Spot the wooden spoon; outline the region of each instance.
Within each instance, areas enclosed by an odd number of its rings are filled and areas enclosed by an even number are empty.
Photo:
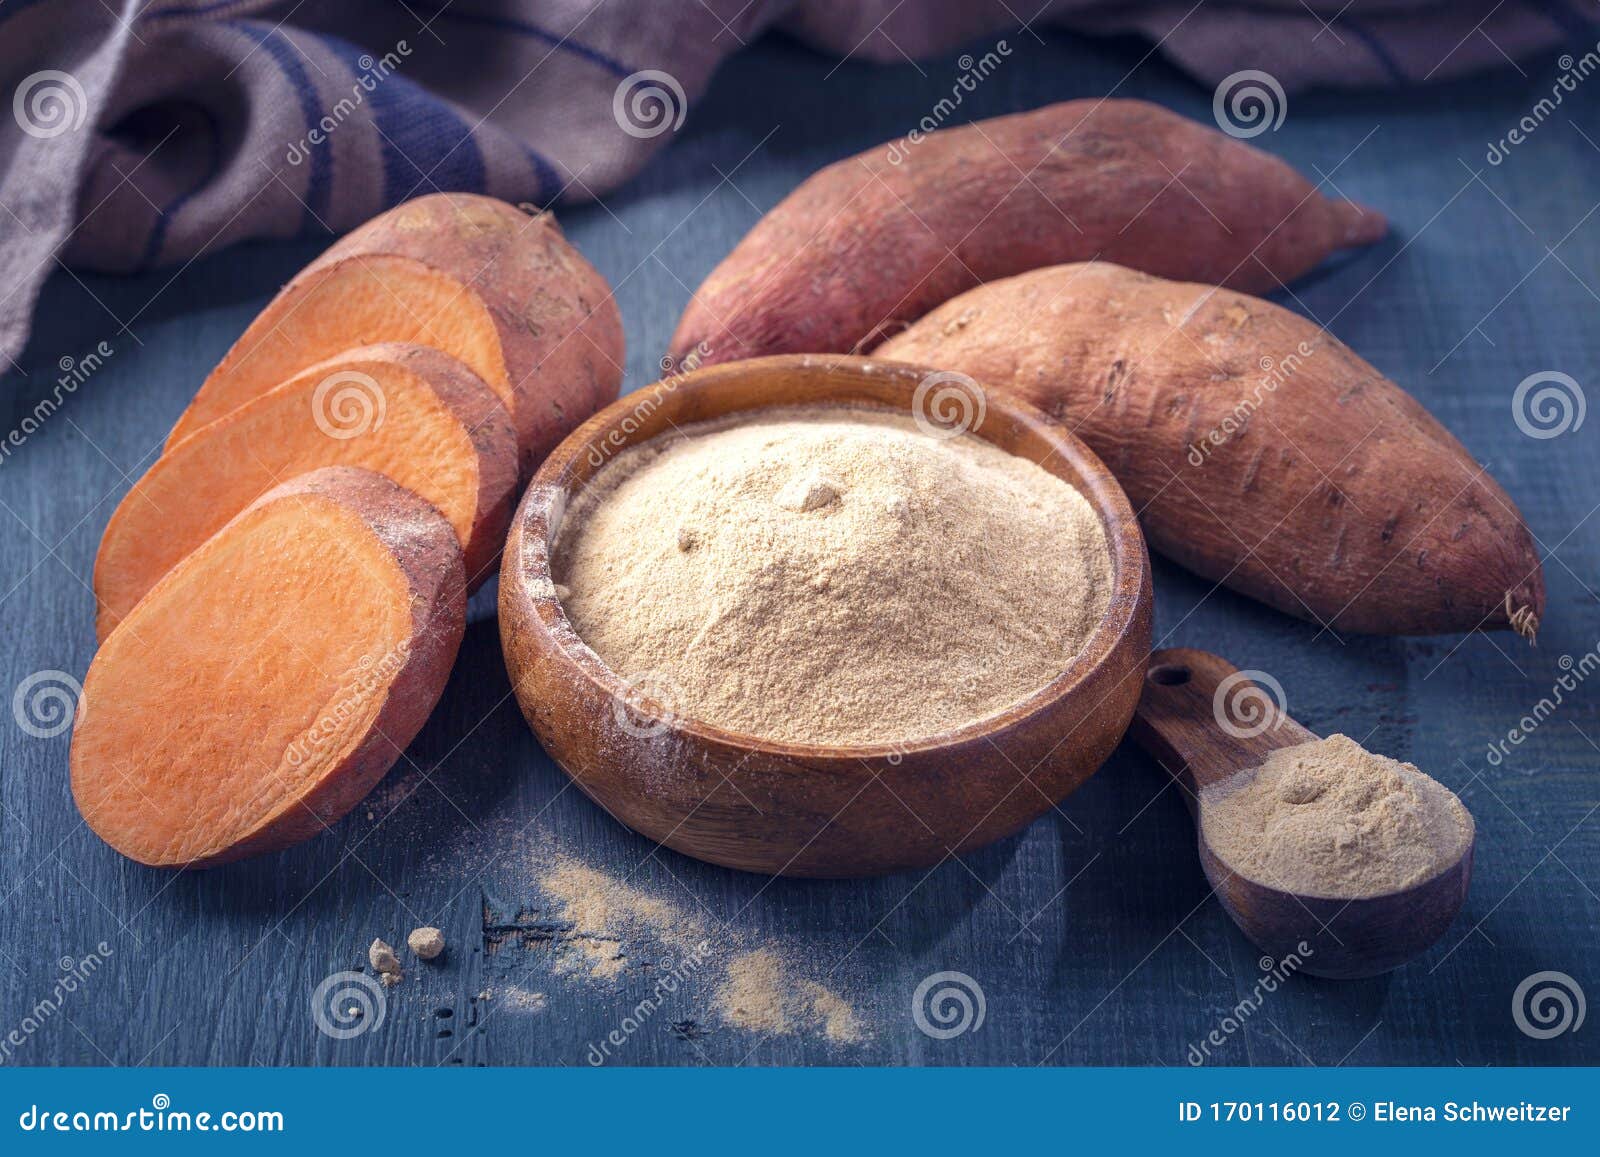
[[[1152,654],[1130,735],[1176,779],[1195,820],[1200,859],[1207,878],[1230,916],[1252,942],[1279,963],[1298,956],[1297,970],[1324,977],[1347,978],[1373,976],[1399,967],[1438,941],[1458,913],[1468,889],[1475,837],[1469,839],[1461,857],[1429,880],[1400,891],[1354,900],[1287,893],[1243,876],[1215,854],[1207,843],[1200,820],[1200,792],[1240,771],[1260,766],[1272,751],[1319,738],[1287,716],[1272,695],[1219,656],[1194,649],[1166,649]]]

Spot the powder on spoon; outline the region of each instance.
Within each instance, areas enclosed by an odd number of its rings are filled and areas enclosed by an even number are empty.
[[[779,741],[842,744],[888,743],[929,737],[1003,711],[1044,687],[1068,668],[1108,610],[1112,569],[1104,532],[1089,502],[1072,486],[1033,463],[970,435],[941,439],[899,415],[860,409],[794,406],[686,428],[625,451],[576,497],[557,536],[552,566],[567,615],[585,642],[614,670],[678,713],[737,731]]]
[[[1370,753],[1347,736],[1338,735],[1274,751],[1259,768],[1245,770],[1201,792],[1202,833],[1213,852],[1244,877],[1294,894],[1339,899],[1358,899],[1405,889],[1430,879],[1459,858],[1473,835],[1473,818],[1453,792],[1412,765]]]

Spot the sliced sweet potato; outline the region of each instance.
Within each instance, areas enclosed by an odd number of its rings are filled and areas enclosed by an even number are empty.
[[[495,395],[460,361],[427,347],[389,344],[358,349],[308,369],[170,447],[123,500],[110,519],[97,556],[94,578],[99,638],[104,639],[157,580],[252,501],[283,479],[323,466],[352,464],[381,472],[434,504],[455,530],[463,546],[470,586],[490,576],[509,522],[517,481],[517,448],[509,417]]]
[[[1044,269],[985,285],[947,303],[879,348],[878,355],[968,374],[986,385],[1014,387],[1035,405],[1065,421],[1102,458],[1134,500],[1151,547],[1196,572],[1288,612],[1338,629],[1379,634],[1424,634],[1510,627],[1532,639],[1545,606],[1542,570],[1532,537],[1514,503],[1456,439],[1414,399],[1320,327],[1274,304],[1225,289],[1166,281],[1102,262]]]
[[[89,669],[71,747],[71,785],[76,804],[90,828],[119,852],[147,865],[205,866],[288,846],[322,831],[353,807],[377,782],[418,732],[442,692],[465,628],[465,585],[461,549],[450,523],[429,503],[375,472],[334,467],[299,476],[259,498],[165,576],[106,640]]]
[[[315,363],[360,345],[397,341],[429,345],[464,361],[497,393],[513,414],[527,472],[576,425],[618,396],[625,345],[618,311],[604,278],[565,240],[552,214],[529,215],[497,199],[469,194],[436,194],[407,202],[356,228],[298,274],[259,315],[208,378],[169,436],[169,446]]]
[[[1371,243],[1386,232],[1382,216],[1349,202],[1327,198],[1285,162],[1223,134],[1148,103],[1130,100],[1078,100],[928,134],[914,143],[893,142],[836,163],[813,175],[763,218],[697,289],[670,345],[679,360],[698,350],[701,365],[782,352],[859,352],[940,303],[981,283],[1043,266],[1100,258],[1162,275],[1262,292],[1300,276],[1337,249]]]

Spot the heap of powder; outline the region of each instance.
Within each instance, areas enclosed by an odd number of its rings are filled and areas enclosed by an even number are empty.
[[[566,612],[582,639],[623,678],[644,684],[674,712],[757,737],[793,742],[865,744],[922,739],[997,713],[1030,696],[1066,670],[1104,616],[1110,599],[1111,565],[1105,535],[1091,506],[1077,490],[1039,466],[970,435],[942,439],[899,416],[865,410],[807,407],[766,411],[761,418],[702,424],[625,451],[576,497],[558,535],[552,564]]]
[[[1294,894],[1339,899],[1357,899],[1405,889],[1430,879],[1459,858],[1473,834],[1473,818],[1453,792],[1412,765],[1370,753],[1347,736],[1336,736],[1274,751],[1262,766],[1239,773],[1201,792],[1200,805],[1204,838],[1214,853],[1244,877]]]

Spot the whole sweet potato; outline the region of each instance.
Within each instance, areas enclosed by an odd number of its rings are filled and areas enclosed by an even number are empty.
[[[1383,634],[1421,634],[1511,627],[1532,639],[1544,607],[1543,576],[1533,540],[1514,504],[1463,448],[1420,404],[1318,326],[1273,304],[1225,289],[1167,281],[1102,262],[1046,268],[987,285],[955,298],[879,348],[878,355],[964,373],[987,385],[1012,388],[1074,429],[1108,465],[1139,509],[1150,546],[1193,571],[1295,615],[1338,629]]]
[[[1263,292],[1295,278],[1340,248],[1371,243],[1386,231],[1383,217],[1347,201],[1327,199],[1289,165],[1248,145],[1151,104],[1127,100],[1078,100],[930,134],[918,142],[873,149],[820,170],[763,218],[695,292],[671,343],[675,359],[699,348],[702,365],[779,352],[855,352],[979,283],[1054,264],[1101,258],[1157,274]]]

